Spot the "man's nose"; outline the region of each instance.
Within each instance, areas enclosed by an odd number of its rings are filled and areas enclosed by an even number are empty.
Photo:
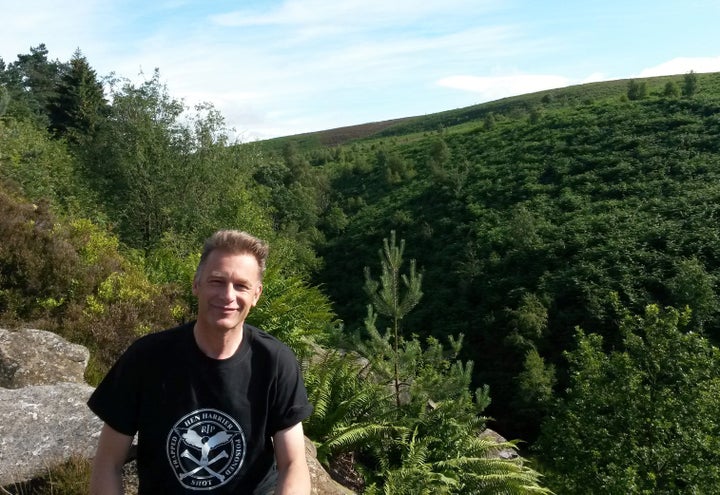
[[[225,285],[223,292],[223,296],[226,300],[231,301],[235,299],[235,289],[233,285],[234,284],[229,283]]]

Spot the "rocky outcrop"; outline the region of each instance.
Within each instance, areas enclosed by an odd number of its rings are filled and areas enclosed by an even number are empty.
[[[334,481],[316,458],[317,452],[315,447],[311,440],[307,438],[305,439],[306,449],[306,456],[310,474],[312,487],[311,495],[353,495],[355,492]]]
[[[16,331],[0,329],[0,425],[0,488],[48,474],[48,470],[75,455],[92,458],[103,422],[86,407],[86,402],[93,390],[82,378],[90,355],[85,347],[73,344],[50,332],[29,329]],[[306,438],[306,450],[313,488],[312,495],[350,495],[354,493],[333,480],[317,461],[315,448],[310,440]],[[125,486],[127,495],[137,494],[137,480],[133,476],[134,471],[130,465],[125,471]]]
[[[0,328],[0,438],[0,487],[27,480],[46,473],[48,468],[64,461],[75,454],[90,457],[94,452],[102,422],[86,407],[86,402],[93,389],[85,383],[83,377],[90,354],[85,347],[68,342],[54,333],[32,329],[13,331]]]
[[[0,487],[31,479],[47,473],[47,469],[68,459],[74,454],[89,457],[93,456],[102,422],[90,412],[85,403],[93,389],[88,385],[77,383],[60,383],[51,385],[35,385],[17,389],[0,388],[0,441]]]
[[[507,440],[498,433],[489,428],[480,433],[479,438],[487,441],[498,446],[489,450],[487,454],[487,457],[507,460],[519,457],[519,455],[515,449],[511,447]]]
[[[69,382],[76,383],[84,383],[84,374],[89,358],[89,351],[85,347],[71,343],[51,332],[32,329],[27,329],[15,331],[0,329],[0,388],[15,389],[35,385],[44,385]]]

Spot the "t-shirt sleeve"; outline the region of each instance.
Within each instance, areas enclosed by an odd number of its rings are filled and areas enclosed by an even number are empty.
[[[301,422],[312,414],[313,407],[309,402],[301,371],[296,356],[287,348],[282,348],[278,355],[276,367],[277,371],[275,386],[275,399],[269,423],[270,433],[272,436],[277,432]]]
[[[133,344],[128,349],[118,360],[91,395],[87,403],[89,408],[103,421],[117,431],[128,436],[133,436],[137,432],[138,424],[139,383],[140,367],[137,365],[139,358],[137,345]]]

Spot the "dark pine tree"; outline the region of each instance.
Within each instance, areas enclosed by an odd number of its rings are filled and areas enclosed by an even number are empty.
[[[104,96],[103,87],[87,60],[78,49],[74,54],[68,65],[62,73],[56,93],[49,105],[50,126],[57,136],[64,137],[72,143],[82,142],[91,137],[95,132],[101,119],[107,114],[108,106]]]
[[[46,126],[50,123],[48,114],[50,103],[55,97],[61,72],[64,66],[60,61],[48,61],[48,50],[43,43],[34,48],[30,47],[30,54],[19,54],[17,60],[4,68],[0,65],[0,85],[5,87],[9,101],[7,105],[7,114],[17,117],[30,119],[40,125]]]

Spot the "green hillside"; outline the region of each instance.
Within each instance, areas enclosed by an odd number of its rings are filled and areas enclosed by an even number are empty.
[[[407,241],[406,256],[416,259],[424,274],[426,296],[410,318],[407,332],[438,336],[465,334],[467,357],[476,361],[476,381],[490,384],[494,401],[491,411],[502,425],[526,438],[532,434],[537,413],[518,397],[514,379],[522,372],[527,350],[534,348],[551,363],[563,369],[562,352],[570,347],[575,325],[605,335],[611,343],[619,338],[611,300],[615,292],[623,305],[638,312],[649,303],[693,307],[695,324],[716,340],[720,335],[716,297],[719,256],[717,216],[720,172],[720,74],[700,75],[697,92],[690,98],[664,96],[667,83],[683,85],[683,77],[646,79],[647,96],[628,101],[628,81],[600,83],[518,97],[404,122],[341,148],[342,160],[330,160],[321,166],[332,176],[332,201],[349,216],[342,232],[323,231],[327,239],[319,250],[325,266],[316,279],[331,295],[341,317],[350,324],[361,321],[365,304],[356,297],[365,265],[371,265],[381,241],[392,229]],[[513,417],[512,424],[500,419]]]

